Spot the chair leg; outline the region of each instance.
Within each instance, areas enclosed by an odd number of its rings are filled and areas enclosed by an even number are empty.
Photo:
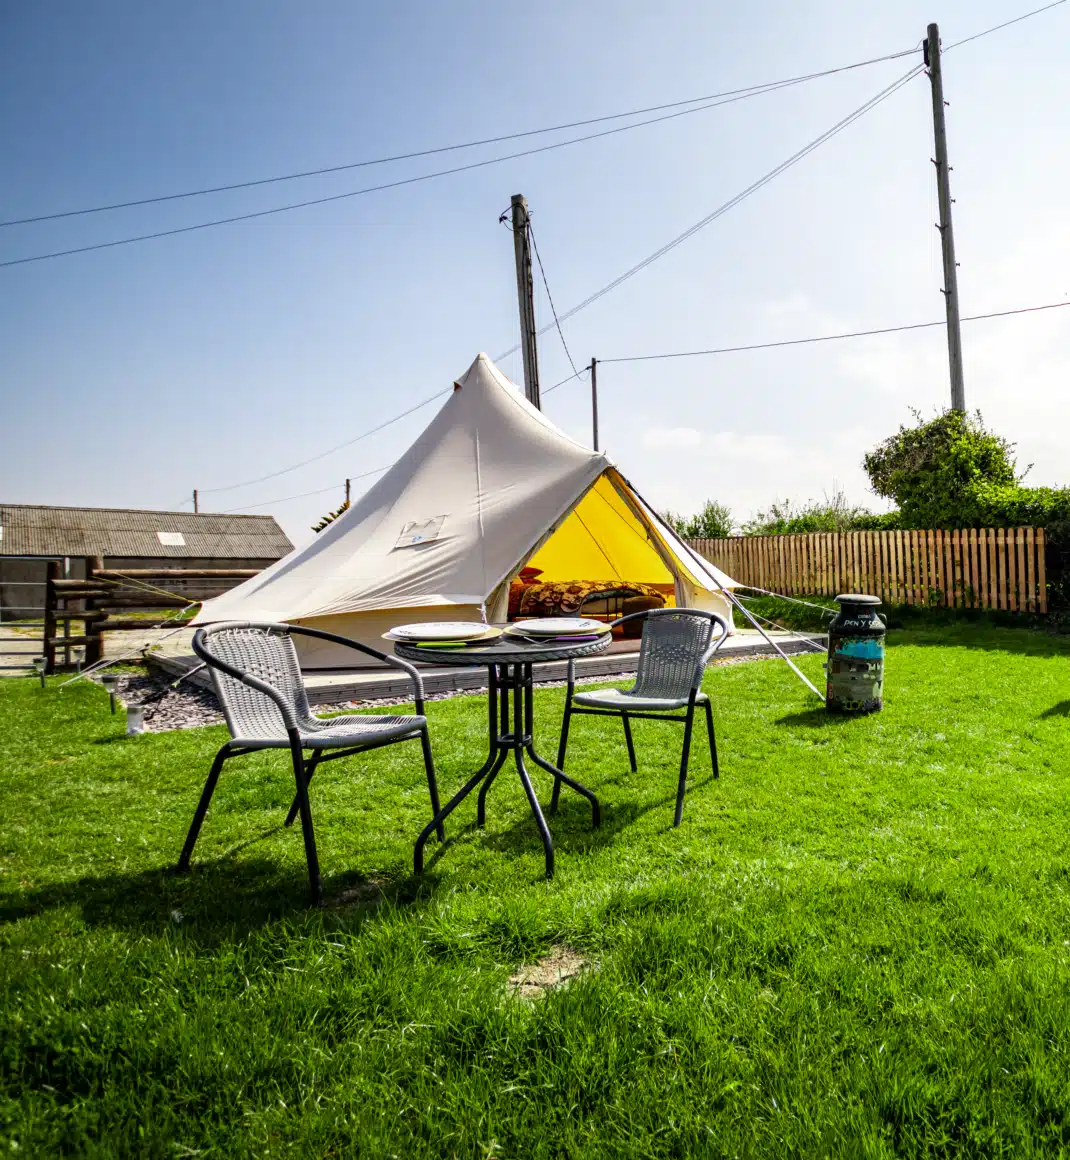
[[[709,745],[710,749],[713,774],[715,778],[719,778],[719,768],[716,744],[715,732],[713,719],[711,702],[707,699],[705,703],[705,711]]]
[[[678,827],[681,823],[692,733],[694,709],[693,701],[689,706],[685,724],[684,739],[674,821],[674,827]]]
[[[312,905],[319,906],[322,900],[322,889],[320,871],[307,790],[307,780],[299,735],[294,731],[290,731],[290,744],[299,810],[300,814],[310,885]]]
[[[305,775],[306,785],[310,783],[320,760],[322,755],[319,751],[315,751],[311,760],[305,765]],[[296,793],[284,823],[285,827],[291,827],[299,812],[299,800]]]
[[[440,811],[440,803],[428,731],[426,724],[421,731],[421,744],[428,786],[432,808],[432,818],[437,817]],[[445,842],[444,824],[440,821],[436,831],[440,842]]]
[[[223,764],[230,754],[230,746],[228,742],[219,750],[214,759],[177,865],[177,871],[184,872],[189,869],[191,856],[219,777]]]
[[[566,704],[562,725],[557,756],[556,768],[563,771],[566,755],[572,711],[571,699]],[[549,812],[555,814],[558,808],[561,786],[561,780],[555,776]]]
[[[637,763],[629,719],[627,713],[621,713],[623,725],[630,763],[631,772],[637,772]]]

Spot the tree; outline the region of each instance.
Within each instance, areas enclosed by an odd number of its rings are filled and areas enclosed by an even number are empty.
[[[312,526],[312,530],[318,534],[343,514],[350,506],[348,499],[336,510],[332,512],[328,512],[318,523]]]
[[[1006,496],[1006,489],[1017,490],[1019,482],[1012,443],[985,428],[980,411],[971,416],[956,410],[949,410],[924,423],[919,420],[917,427],[901,429],[864,456],[863,464],[876,494],[896,501],[905,527],[946,527],[977,526],[993,508],[993,496]]]
[[[662,518],[682,539],[716,539],[730,537],[733,533],[733,523],[731,511],[727,506],[708,498],[698,514],[687,517],[669,510],[662,513]]]
[[[733,531],[733,523],[731,511],[727,506],[708,498],[698,514],[691,518],[687,526],[687,538],[704,539],[716,539],[730,537]]]
[[[772,535],[817,532],[837,532],[885,527],[889,522],[888,517],[873,514],[866,509],[850,504],[842,491],[838,491],[820,501],[811,500],[798,507],[789,500],[774,501],[768,511],[758,512],[755,517],[742,526],[744,535]]]

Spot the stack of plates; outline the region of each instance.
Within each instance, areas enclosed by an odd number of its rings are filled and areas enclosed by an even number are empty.
[[[384,639],[420,646],[442,648],[480,645],[496,639],[501,635],[501,628],[469,622],[426,622],[394,627],[384,635]]]
[[[572,617],[550,618],[528,619],[512,623],[505,630],[506,636],[518,636],[526,639],[549,642],[556,641],[594,640],[610,632],[609,624],[588,618]]]

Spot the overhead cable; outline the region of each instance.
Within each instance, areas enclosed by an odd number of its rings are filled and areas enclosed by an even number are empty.
[[[946,318],[927,322],[787,340],[699,350],[683,351],[599,359],[599,364],[636,362],[723,354],[827,342],[845,339],[879,335],[946,326]],[[968,322],[1012,316],[1049,310],[1070,306],[1070,300],[1059,302],[962,317],[960,321]]]
[[[770,171],[660,248],[559,316],[555,316],[555,321],[540,328],[537,332],[541,336],[555,325],[567,320],[588,307],[664,256],[772,181],[881,103],[925,70],[923,65],[917,65],[905,74]],[[503,359],[519,349],[518,344],[496,357]]]
[[[621,363],[722,354],[825,342],[908,331],[947,325],[945,319],[936,321],[797,339],[719,348],[600,359],[600,363]],[[301,463],[257,479],[213,489],[199,489],[201,494],[231,490],[279,476],[365,438],[404,418],[451,391],[439,392],[380,425]],[[1006,317],[1050,310],[1070,306],[1070,300],[1059,302],[1019,308],[962,317],[961,321],[968,322]],[[337,484],[329,487],[227,511],[219,514],[230,514],[256,507],[263,507],[334,490]],[[543,396],[586,374],[590,367],[583,367],[542,391]],[[351,478],[360,479],[388,470],[384,466]]]
[[[173,228],[0,262],[0,268],[22,265],[190,233],[238,222],[262,218],[314,206],[337,202],[372,193],[416,184],[566,147],[572,145],[619,134],[638,128],[686,116],[793,85],[802,82],[791,80],[743,95],[715,101],[621,126],[495,157],[332,195],[325,196]]]
[[[742,99],[765,92],[901,58],[918,50],[916,46],[902,51],[826,70],[702,96],[638,108],[627,111],[448,145],[228,184],[53,213],[0,221],[0,228],[36,223],[192,198],[312,177],[326,175],[468,149],[654,113],[733,97]]]
[[[323,488],[253,504],[244,505],[242,508],[230,509],[217,514],[233,514],[257,508],[276,505],[307,497],[319,495],[338,490],[340,486],[336,483]],[[350,478],[351,482],[372,476],[387,471],[391,465],[386,466],[371,470]]]
[[[233,490],[259,483],[278,477],[322,459],[337,451],[354,444],[379,432],[428,405],[437,399],[449,393],[448,389],[444,391],[439,391],[397,415],[372,428],[352,438],[337,444],[326,450],[290,466],[254,479],[214,488],[199,489],[201,495]]]
[[[945,54],[954,48],[978,39],[1047,11],[1067,2],[1067,0],[1054,0],[1054,2],[992,27],[955,42],[941,49]]]
[[[543,264],[529,216],[528,223],[529,233],[542,280],[558,334],[575,376],[579,376],[583,372],[578,371],[564,336],[556,311],[546,276]]]

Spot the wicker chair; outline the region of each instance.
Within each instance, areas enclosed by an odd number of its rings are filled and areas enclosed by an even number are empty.
[[[179,872],[188,870],[194,847],[225,760],[265,748],[289,749],[297,790],[285,824],[289,827],[300,813],[313,905],[321,901],[320,873],[307,789],[318,764],[402,741],[420,739],[434,817],[440,808],[423,700],[423,684],[413,665],[336,634],[286,624],[226,622],[199,629],[193,640],[194,651],[208,665],[232,737],[215,756],[178,863]],[[310,709],[293,641],[294,633],[345,645],[408,673],[414,687],[415,715],[351,715],[332,718],[317,717]],[[440,841],[445,837],[441,824],[437,830]],[[306,762],[303,751],[312,751]]]
[[[713,774],[719,775],[713,719],[709,697],[700,690],[705,667],[728,635],[728,624],[718,615],[698,610],[681,608],[667,608],[636,612],[613,623],[617,625],[645,617],[636,682],[630,690],[608,689],[576,693],[574,663],[569,661],[566,703],[556,766],[563,771],[572,715],[621,716],[632,773],[638,770],[630,723],[631,717],[683,722],[685,729],[674,820],[675,827],[681,823],[695,707],[700,704],[705,711]],[[557,810],[561,782],[555,780],[550,812]],[[669,714],[685,708],[683,716]]]

